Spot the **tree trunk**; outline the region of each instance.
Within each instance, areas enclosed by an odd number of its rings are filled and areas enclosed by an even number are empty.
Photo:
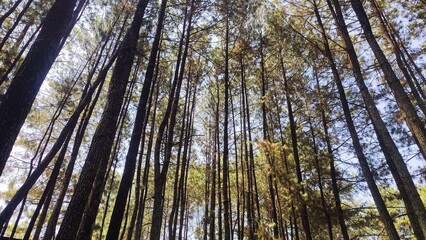
[[[125,93],[127,84],[132,66],[139,34],[139,30],[142,23],[145,7],[148,0],[141,0],[138,5],[132,24],[121,45],[120,52],[112,75],[107,98],[107,103],[98,126],[92,140],[87,157],[66,214],[65,215],[60,229],[57,236],[58,239],[74,239],[77,233],[80,221],[83,215],[84,207],[89,199],[89,195],[92,189],[92,185],[95,181],[96,175],[92,174],[98,170],[102,173],[105,172],[114,139],[118,117],[123,101],[123,97]],[[101,183],[104,176],[98,176]]]
[[[230,201],[228,193],[229,189],[229,181],[228,177],[229,171],[229,141],[228,137],[229,133],[228,129],[229,121],[229,86],[230,82],[229,77],[229,16],[228,12],[230,7],[228,4],[228,1],[226,1],[226,15],[225,46],[225,52],[224,87],[224,99],[223,140],[223,190],[224,220],[224,240],[231,240],[231,228],[232,224],[230,215],[231,215]]]
[[[362,76],[360,64],[359,63],[351,40],[345,24],[339,3],[334,0],[335,12],[329,0],[327,2],[338,25],[340,33],[345,43],[346,50],[349,55],[355,79],[366,106],[368,112],[373,124],[376,134],[390,170],[399,189],[407,210],[408,215],[416,235],[420,239],[422,239],[424,235],[421,228],[426,228],[426,224],[421,224],[425,219],[426,211],[405,163],[389,133],[384,122],[380,116],[379,112],[375,105],[374,101],[369,93]]]
[[[10,9],[9,9],[3,14],[2,15],[0,18],[0,27],[1,27],[6,18],[12,14],[22,1],[23,0],[19,0],[15,1],[15,2]],[[33,0],[29,0],[31,1]]]
[[[331,179],[331,183],[337,215],[343,239],[346,240],[350,240],[346,225],[344,215],[341,204],[340,193],[337,181],[337,174],[335,166],[335,162],[330,137],[328,130],[327,121],[324,108],[324,103],[320,100],[320,106],[322,126],[323,128],[325,141],[327,146],[327,152],[329,160],[330,171]],[[314,73],[317,83],[318,95],[321,96],[318,74],[316,69]]]
[[[63,43],[69,34],[69,30],[73,24],[75,17],[73,11],[77,0],[56,0],[47,14],[39,34],[33,45],[27,54],[25,59],[10,85],[4,97],[0,103],[0,175],[1,175],[14,143],[39,90],[48,72],[60,51]]]
[[[300,186],[301,210],[300,208],[302,224],[305,234],[306,240],[310,240],[312,239],[310,227],[306,201],[302,198],[305,193],[304,187],[302,185],[303,180],[302,176],[302,172],[299,158],[298,143],[297,137],[295,120],[293,115],[292,104],[290,94],[290,90],[288,86],[288,81],[286,75],[286,73],[282,59],[281,60],[281,65],[283,73],[284,85],[286,97],[287,106],[288,110],[288,115],[290,126],[292,144],[294,159],[296,166],[296,170],[297,180]]]
[[[366,13],[360,0],[352,0],[351,3],[353,9],[360,23],[364,33],[364,35],[374,54],[384,74],[386,80],[396,100],[396,102],[400,109],[407,125],[417,142],[419,148],[424,156],[426,156],[426,131],[423,123],[417,114],[415,109],[396,75],[374,36]],[[422,230],[426,235],[426,215],[419,217],[420,222],[423,225]]]

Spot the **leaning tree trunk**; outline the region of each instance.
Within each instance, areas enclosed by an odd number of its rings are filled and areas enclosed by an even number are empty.
[[[344,41],[346,49],[350,59],[356,83],[359,88],[367,109],[369,115],[373,123],[374,128],[381,147],[390,170],[394,178],[403,200],[406,207],[408,216],[413,227],[414,233],[419,239],[423,239],[425,234],[422,228],[426,228],[426,224],[421,223],[426,220],[426,211],[415,186],[413,180],[401,155],[383,121],[371,95],[369,93],[367,86],[365,85],[358,59],[347,29],[339,3],[337,0],[332,0],[336,10],[332,7],[330,0],[326,0],[338,26],[340,34]]]
[[[120,52],[112,75],[107,98],[107,103],[98,126],[94,135],[92,141],[84,166],[77,184],[67,212],[64,217],[62,224],[57,236],[58,239],[75,239],[78,229],[80,221],[83,215],[84,207],[88,201],[92,186],[95,181],[96,173],[98,168],[106,168],[109,157],[116,132],[118,116],[120,111],[127,84],[132,66],[138,40],[139,32],[148,0],[141,0],[138,4],[134,18],[130,28],[125,37],[121,45]]]
[[[1,175],[14,143],[39,90],[48,72],[53,64],[70,32],[72,26],[76,19],[74,10],[77,0],[57,0],[53,5],[47,14],[40,32],[25,59],[11,83],[4,97],[0,103],[0,175]]]
[[[0,18],[0,28],[1,26],[7,17],[12,14],[22,1],[23,0],[17,0],[12,6],[12,7],[7,10]]]
[[[396,102],[400,109],[407,125],[417,142],[419,148],[423,155],[426,156],[426,130],[422,120],[418,117],[416,110],[412,104],[404,89],[379,45],[372,31],[368,17],[360,0],[352,0],[351,3],[353,9],[360,23],[364,33],[364,35],[374,54],[384,74],[386,80],[396,100]],[[426,215],[419,218],[422,225],[423,225],[422,229],[425,235],[426,233]]]
[[[331,185],[334,198],[335,206],[338,219],[343,239],[346,240],[350,240],[349,235],[347,229],[341,203],[340,192],[337,181],[337,174],[335,166],[335,162],[329,133],[328,131],[327,120],[324,108],[325,103],[320,100],[319,105],[323,130],[323,133],[325,140],[327,148],[327,152],[329,160],[330,173],[331,177]],[[318,73],[315,68],[314,72],[316,80],[317,85],[318,95],[321,96],[320,86],[319,84]]]
[[[329,45],[328,40],[325,34],[325,30],[320,16],[316,5],[315,3],[314,8],[318,23],[321,29],[322,38],[324,42],[324,46],[325,50],[324,53],[327,58],[331,68],[334,80],[338,88],[339,96],[342,106],[347,126],[351,136],[353,145],[363,173],[364,177],[366,180],[372,196],[380,215],[382,221],[389,236],[393,239],[399,239],[399,237],[395,227],[392,219],[387,209],[384,201],[380,193],[376,184],[372,173],[368,164],[368,162],[363,152],[363,149],[361,144],[353,121],[348,103],[342,82],[336,66]]]

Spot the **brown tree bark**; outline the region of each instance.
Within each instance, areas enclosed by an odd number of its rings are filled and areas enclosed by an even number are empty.
[[[117,61],[112,75],[107,98],[107,103],[98,126],[92,140],[86,160],[81,173],[72,198],[57,236],[58,239],[73,239],[76,237],[80,221],[83,215],[84,207],[88,203],[89,195],[92,190],[92,186],[96,179],[94,172],[99,172],[97,181],[102,184],[112,146],[116,132],[118,116],[123,102],[123,97],[125,93],[127,84],[132,66],[138,40],[139,32],[142,22],[147,0],[141,0],[138,4],[133,21],[122,43]],[[94,189],[99,194],[103,193],[101,189]],[[93,196],[94,199],[99,199],[99,196]]]
[[[53,5],[47,14],[40,32],[13,80],[12,81],[4,97],[0,103],[0,175],[1,175],[14,143],[39,90],[49,70],[53,64],[62,47],[62,44],[69,35],[70,29],[76,19],[74,11],[77,0],[57,0]]]
[[[425,157],[426,155],[426,130],[423,122],[419,117],[414,107],[400,82],[378,43],[372,31],[369,20],[361,1],[359,0],[352,0],[351,5],[360,23],[364,33],[364,35],[380,66],[387,82],[396,100],[396,102],[400,109],[407,125],[417,142],[419,148]],[[426,214],[420,218],[421,224],[423,225],[422,229],[426,235]]]
[[[416,235],[418,237],[422,239],[423,235],[417,214],[424,214],[425,210],[422,202],[405,163],[389,133],[384,122],[379,113],[364,81],[362,74],[360,65],[354,48],[347,29],[339,3],[335,0],[333,0],[334,9],[330,0],[326,0],[329,7],[338,27],[340,34],[344,41],[346,50],[350,59],[355,80],[365,104],[369,115],[373,123],[376,134],[390,170],[399,189],[407,210],[408,215]],[[381,209],[378,213],[382,214],[385,209]],[[389,222],[387,227],[391,227]]]
[[[292,105],[290,93],[290,89],[288,85],[288,81],[286,76],[286,72],[282,58],[281,59],[281,65],[284,83],[285,92],[288,111],[288,115],[290,126],[293,153],[296,166],[296,170],[297,180],[299,184],[302,184],[303,180],[302,176],[302,172],[300,163],[298,145],[298,139],[296,131],[296,126],[292,108]],[[311,240],[312,238],[307,207],[305,200],[301,198],[300,202],[301,206],[300,212],[302,223],[303,229],[307,240]],[[303,186],[300,186],[300,197],[302,198],[305,192]]]

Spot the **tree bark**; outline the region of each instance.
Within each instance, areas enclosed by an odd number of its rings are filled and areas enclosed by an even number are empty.
[[[422,228],[426,228],[426,224],[423,224],[426,218],[426,211],[405,163],[384,123],[366,86],[361,72],[361,68],[359,63],[343,17],[339,3],[335,0],[333,2],[335,9],[335,11],[331,5],[330,0],[327,1],[327,2],[334,18],[335,18],[338,25],[339,31],[344,41],[347,53],[348,53],[352,66],[353,73],[361,94],[366,105],[367,110],[372,121],[376,134],[390,170],[400,191],[403,200],[406,207],[409,218],[416,236],[420,239],[423,239],[425,234]]]
[[[123,102],[123,97],[125,93],[136,50],[140,27],[142,23],[145,7],[148,0],[141,0],[138,4],[132,24],[121,45],[120,52],[112,75],[107,98],[107,103],[98,126],[92,140],[86,160],[81,173],[72,198],[56,239],[74,239],[77,233],[80,221],[83,215],[84,207],[88,201],[91,190],[96,177],[95,172],[105,173],[109,157],[116,132],[118,116]],[[103,182],[103,176],[98,176],[98,181]],[[96,191],[103,193],[98,189],[93,189]],[[92,196],[96,199],[100,196]]]
[[[426,130],[424,125],[417,113],[409,98],[405,92],[404,89],[379,45],[373,33],[366,13],[360,0],[352,0],[351,5],[360,23],[364,33],[364,35],[374,54],[382,70],[386,80],[396,100],[396,102],[400,109],[408,127],[417,141],[419,149],[421,150],[424,156],[426,156]],[[426,235],[426,214],[419,219],[423,226],[422,230]]]
[[[61,49],[63,43],[69,34],[69,30],[75,20],[74,9],[77,0],[56,0],[47,14],[40,32],[13,80],[12,81],[4,97],[0,103],[0,175],[1,175],[14,143],[39,90],[49,70],[53,64]]]

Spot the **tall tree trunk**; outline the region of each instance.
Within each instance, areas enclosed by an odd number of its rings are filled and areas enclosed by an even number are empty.
[[[323,128],[325,141],[327,146],[327,152],[329,160],[330,173],[331,177],[331,182],[335,205],[343,240],[350,240],[345,221],[344,214],[342,209],[340,196],[340,192],[337,181],[337,174],[335,166],[335,162],[333,154],[333,149],[331,143],[330,136],[328,131],[327,120],[325,113],[324,106],[324,102],[320,101],[319,106],[320,106],[322,126]],[[321,96],[319,81],[318,77],[318,73],[315,69],[314,72],[317,83],[318,95]]]
[[[184,149],[183,156],[184,161],[183,162],[182,171],[179,188],[181,189],[180,214],[180,218],[178,240],[187,239],[187,237],[183,238],[184,219],[185,212],[188,220],[188,212],[187,214],[188,206],[188,194],[187,196],[188,182],[189,168],[190,164],[192,149],[193,134],[194,126],[194,119],[196,102],[197,84],[199,80],[199,76],[197,73],[194,83],[192,99],[192,104],[191,109],[188,109],[188,119],[187,123]],[[187,223],[185,227],[187,233],[188,228]]]
[[[405,92],[404,89],[379,45],[372,31],[370,23],[361,1],[359,0],[352,0],[351,3],[353,9],[360,23],[364,33],[364,35],[374,54],[382,70],[386,80],[396,100],[396,102],[400,109],[407,125],[416,140],[420,150],[425,157],[426,155],[426,130],[424,125],[417,113],[409,98]],[[422,216],[419,216],[419,220],[422,225],[422,230],[426,235],[426,214]],[[426,213],[423,208],[422,212]]]
[[[169,218],[168,226],[169,230],[169,239],[175,239],[176,231],[176,226],[179,196],[178,190],[179,191],[182,189],[178,189],[179,170],[181,166],[181,161],[180,157],[182,146],[182,142],[184,133],[187,104],[188,104],[188,96],[189,92],[187,87],[184,108],[182,126],[180,132],[178,151],[177,156],[177,160],[175,174],[173,196],[172,205],[172,209]],[[178,53],[176,65],[175,70],[174,77],[177,78],[179,73],[179,68],[181,61],[182,53],[184,45],[186,27],[188,12],[188,3],[187,1],[185,6],[183,23],[182,28],[182,35],[181,33],[178,49]],[[189,80],[187,85],[188,87]]]
[[[152,81],[154,76],[154,72],[156,64],[157,54],[159,43],[159,39],[153,43],[157,42],[157,49],[154,49],[154,44],[151,54],[146,72],[144,83],[138,105],[134,126],[132,133],[123,174],[117,196],[108,231],[107,235],[107,239],[117,239],[119,234],[124,211],[126,203],[126,198],[131,187],[136,165],[136,160],[141,138],[147,109],[146,108],[150,91],[151,91],[156,83]],[[161,36],[161,30],[157,32],[158,36]],[[146,7],[147,1],[146,2],[144,8]],[[160,10],[161,15],[162,10]]]
[[[0,214],[0,227],[4,227],[4,225],[8,219],[12,216],[13,212],[17,206],[27,194],[31,188],[35,183],[53,159],[61,148],[65,140],[69,133],[73,131],[75,126],[76,125],[81,113],[85,108],[90,101],[95,89],[105,79],[109,69],[116,58],[116,54],[110,59],[110,60],[105,68],[99,74],[97,80],[93,84],[93,86],[86,96],[82,98],[77,108],[70,117],[68,121],[63,128],[60,134],[57,138],[51,149],[39,164],[34,171],[22,185]]]
[[[393,239],[399,239],[399,237],[395,227],[392,219],[388,211],[375,182],[373,175],[369,167],[368,162],[365,156],[351,116],[350,109],[347,100],[343,85],[332,55],[321,19],[316,4],[314,5],[318,23],[320,26],[325,49],[325,54],[328,59],[332,72],[334,81],[336,82],[338,88],[340,100],[342,104],[347,126],[351,135],[352,141],[364,176],[367,182],[369,188],[372,195],[380,216],[387,232],[389,236]]]
[[[54,62],[62,47],[63,43],[68,36],[71,28],[76,19],[74,9],[77,0],[56,0],[44,19],[44,23],[33,45],[27,54],[23,63],[11,83],[4,97],[0,103],[0,175],[1,175],[14,143],[39,90],[47,74]]]
[[[233,144],[234,142],[235,152],[235,171],[236,175],[235,179],[236,189],[236,200],[237,208],[236,212],[237,230],[237,239],[243,239],[239,237],[242,230],[240,216],[241,212],[241,208],[240,193],[241,192],[239,182],[240,182],[239,171],[239,167],[238,163],[239,159],[238,152],[237,135],[235,119],[235,115],[234,111],[235,111],[234,107],[232,93],[230,99],[231,108],[232,122],[234,139]]]
[[[268,134],[267,112],[266,105],[267,96],[266,93],[267,89],[267,85],[265,73],[264,47],[264,40],[262,34],[260,36],[260,51],[261,63],[260,61],[261,67],[261,78],[262,82],[261,93],[262,94],[261,98],[262,120],[263,139],[268,145],[271,141],[271,140]],[[269,155],[269,149],[265,148],[265,153],[269,166],[270,164],[271,170],[268,174],[268,183],[270,199],[272,204],[272,220],[274,224],[273,229],[274,238],[278,238],[279,233],[279,229],[277,211],[275,199],[275,193],[273,181],[274,181],[273,173],[274,166],[273,159]]]
[[[57,236],[58,239],[74,239],[77,233],[80,221],[83,215],[84,207],[88,201],[91,190],[96,177],[93,173],[98,171],[105,173],[109,157],[116,132],[116,126],[127,84],[132,66],[138,40],[139,32],[148,0],[139,1],[133,21],[121,45],[120,52],[112,75],[107,98],[107,103],[98,126],[92,140],[87,157],[66,214],[65,215]],[[103,176],[99,176],[99,182],[103,182]]]
[[[308,115],[308,122],[311,136],[312,140],[312,145],[314,153],[314,161],[315,169],[317,172],[317,177],[319,192],[320,190],[321,205],[325,218],[326,218],[328,234],[330,240],[333,240],[333,231],[332,229],[333,227],[330,214],[329,213],[325,197],[323,186],[323,182],[322,171],[320,163],[318,146],[316,140],[316,136],[314,128],[310,114],[310,110],[308,105],[306,102],[306,111]]]
[[[143,176],[142,179],[142,192],[139,205],[140,205],[137,217],[135,236],[135,239],[141,239],[143,220],[145,209],[146,200],[148,193],[148,181],[150,169],[151,153],[153,142],[155,131],[155,124],[157,113],[157,109],[159,97],[159,84],[157,84],[156,90],[156,94],[154,107],[154,111],[151,118],[151,126],[147,149]],[[157,68],[155,76],[158,80],[158,66]],[[158,54],[157,59],[160,60],[160,54]]]
[[[368,89],[364,82],[360,65],[346,26],[338,1],[332,0],[335,7],[334,10],[329,0],[327,2],[334,18],[338,26],[340,34],[344,41],[346,49],[350,59],[354,76],[357,84],[366,106],[369,115],[373,123],[374,129],[378,138],[381,147],[386,159],[387,163],[396,183],[406,207],[409,218],[416,236],[421,240],[425,234],[422,228],[426,228],[426,224],[420,222],[425,220],[426,211],[409,172],[406,165],[382,119],[371,95],[369,94]]]
[[[184,152],[187,148],[187,141],[186,136],[187,126],[188,116],[190,96],[191,92],[189,88],[190,80],[190,76],[188,79],[186,86],[185,101],[182,116],[182,121],[180,130],[179,143],[176,159],[177,159],[176,168],[174,178],[172,208],[171,212],[169,216],[169,239],[176,239],[177,224],[179,207],[180,202],[184,200],[181,197],[183,193],[183,185],[185,169],[186,153],[182,153],[182,148],[184,148]],[[189,75],[191,74],[191,66],[188,74]]]
[[[0,27],[1,27],[6,18],[10,16],[12,14],[22,1],[23,0],[17,0],[12,6],[12,7],[8,9],[5,13],[1,15],[0,20]],[[33,0],[29,0],[31,1]]]
[[[398,43],[392,32],[392,28],[389,24],[384,15],[382,11],[379,7],[375,0],[370,0],[371,3],[375,11],[376,16],[379,21],[379,25],[387,40],[393,53],[394,53],[397,64],[409,86],[411,94],[414,98],[414,100],[419,107],[425,116],[426,114],[426,106],[424,101],[420,95],[420,92],[422,92],[421,88],[418,90],[415,85],[414,80],[410,74],[408,68],[412,68],[409,65],[404,63],[405,57],[403,60],[403,55]],[[426,159],[426,156],[424,155],[424,159]],[[423,153],[425,152],[421,151],[423,155]],[[412,76],[415,77],[415,75]]]
[[[302,224],[305,234],[306,240],[310,240],[312,239],[306,202],[303,198],[303,196],[305,193],[304,187],[302,185],[303,180],[302,173],[299,156],[298,143],[295,120],[293,114],[291,98],[290,93],[290,89],[288,85],[288,82],[284,65],[282,58],[281,59],[281,66],[283,73],[284,85],[287,105],[288,111],[288,115],[290,126],[293,153],[294,159],[296,166],[296,170],[297,180],[299,184],[300,189],[301,207],[300,211],[301,215]]]
[[[231,240],[231,226],[232,224],[230,216],[231,214],[230,202],[228,193],[229,189],[229,181],[228,177],[229,171],[229,141],[228,137],[229,133],[228,129],[229,121],[229,87],[230,83],[229,76],[229,14],[228,12],[230,7],[227,0],[226,3],[226,14],[225,47],[225,67],[224,72],[224,100],[223,139],[223,194],[224,216],[224,240]]]
[[[249,233],[249,239],[255,239],[255,227],[254,220],[255,222],[254,215],[254,205],[252,200],[253,196],[252,191],[252,181],[251,164],[249,160],[249,152],[247,132],[247,110],[246,105],[248,105],[246,96],[246,91],[245,80],[246,82],[245,73],[243,58],[241,54],[240,57],[241,79],[241,104],[240,104],[242,115],[242,123],[243,121],[242,127],[243,135],[242,144],[244,147],[244,162],[245,168],[247,180],[247,192],[244,192],[244,186],[243,189],[244,203],[247,210],[247,218]],[[244,221],[243,224],[244,227]]]
[[[191,3],[191,13],[188,20],[188,26],[186,34],[185,45],[178,77],[174,79],[172,89],[170,93],[172,97],[170,98],[164,117],[159,128],[159,133],[156,142],[154,157],[154,203],[150,236],[151,240],[160,240],[160,234],[163,210],[164,194],[168,169],[170,163],[172,151],[174,134],[180,93],[185,69],[186,61],[189,49],[189,43],[192,19],[194,8],[194,0]],[[161,144],[163,140],[164,129],[167,124],[168,126],[168,131],[166,137],[167,137],[163,162],[163,168],[160,164],[160,158]],[[162,7],[165,11],[167,0],[162,0]],[[162,23],[163,19],[158,21]]]
[[[63,179],[61,185],[61,190],[57,199],[46,228],[44,235],[43,240],[49,240],[54,237],[55,231],[61,208],[67,192],[69,184],[71,180],[74,167],[78,154],[81,145],[83,141],[84,134],[97,102],[99,98],[106,75],[106,74],[111,66],[113,61],[110,60],[110,62],[106,64],[101,72],[104,72],[104,74],[99,73],[98,79],[94,82],[100,82],[97,80],[101,80],[99,87],[95,83],[92,91],[90,90],[86,93],[86,97],[91,95],[91,92],[97,87],[98,90],[90,107],[86,108],[80,123],[78,127],[75,135],[74,144],[69,162]]]

